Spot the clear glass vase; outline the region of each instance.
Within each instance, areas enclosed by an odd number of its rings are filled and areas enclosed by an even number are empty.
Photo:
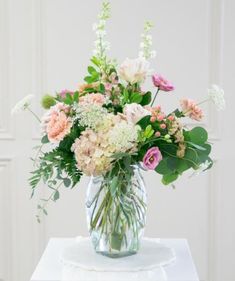
[[[92,243],[96,252],[113,258],[123,257],[135,254],[139,250],[141,238],[143,237],[146,220],[146,192],[144,182],[138,166],[130,166],[128,173],[123,172],[113,176],[112,178],[108,177],[91,177],[87,193],[86,207],[87,213],[87,220]]]

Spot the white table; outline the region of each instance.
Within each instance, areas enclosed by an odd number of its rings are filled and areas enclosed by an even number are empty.
[[[31,281],[61,281],[62,269],[62,265],[60,259],[62,251],[74,243],[75,238],[51,238],[47,246],[45,251],[40,260],[32,276]],[[164,267],[164,270],[167,280],[172,281],[199,281],[199,280],[192,258],[188,244],[186,239],[161,239],[161,242],[165,244],[165,245],[174,249],[176,256],[176,260],[169,265]]]

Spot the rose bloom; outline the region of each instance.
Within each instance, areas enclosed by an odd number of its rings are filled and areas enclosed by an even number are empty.
[[[71,120],[67,117],[66,113],[69,111],[69,107],[67,106],[62,103],[57,103],[55,106],[51,107],[51,109],[43,116],[42,121],[42,125],[43,129],[47,134],[48,138],[50,142],[55,143],[59,142],[64,139],[65,136],[70,133],[70,131],[72,124]]]
[[[104,95],[103,94],[95,93],[89,93],[91,94],[87,94],[81,97],[80,96],[79,103],[80,104],[84,105],[91,104],[95,104],[100,105],[102,106],[105,102],[106,100]]]
[[[203,113],[202,111],[193,100],[187,99],[182,99],[180,102],[184,115],[189,117],[194,120],[199,121],[203,118]]]
[[[162,159],[162,155],[158,147],[151,147],[146,153],[143,159],[143,164],[144,168],[149,170],[153,170],[157,167],[159,163]]]
[[[123,111],[127,121],[135,124],[144,117],[148,115],[151,115],[151,112],[144,108],[139,104],[135,103],[131,103],[133,104],[126,104]]]
[[[152,79],[154,86],[159,88],[160,90],[165,91],[170,91],[174,90],[174,87],[172,83],[164,78],[163,76],[156,74],[152,76]]]
[[[149,62],[148,62],[143,58],[131,59],[127,58],[120,66],[119,70],[119,74],[120,78],[126,81],[131,84],[144,82],[148,73],[149,73]]]

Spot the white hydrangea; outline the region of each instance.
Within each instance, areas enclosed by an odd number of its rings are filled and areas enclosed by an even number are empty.
[[[122,121],[118,123],[110,130],[109,135],[109,141],[110,145],[114,146],[116,151],[123,152],[125,152],[132,149],[136,147],[137,142],[138,138],[138,132],[140,128],[140,127],[128,122],[124,120],[122,120]]]
[[[151,49],[153,44],[152,41],[152,35],[149,34],[150,31],[153,26],[150,22],[146,21],[144,27],[144,31],[141,35],[142,41],[140,44],[140,48],[139,55],[140,58],[144,58],[147,60],[150,58],[154,58],[156,55],[156,51]]]
[[[22,99],[16,103],[16,105],[12,108],[11,113],[13,115],[25,110],[30,106],[31,101],[34,97],[34,95],[28,95],[26,96]]]
[[[210,99],[215,105],[218,111],[223,110],[225,109],[225,105],[224,92],[220,87],[216,85],[212,85],[210,89],[208,89],[208,95]]]
[[[78,105],[75,107],[74,108],[77,114],[76,119],[80,119],[79,120],[80,125],[86,127],[96,130],[100,123],[104,122],[103,121],[106,117],[108,113],[107,109],[104,108],[99,105],[95,104],[91,104],[89,105],[83,104],[85,105]]]

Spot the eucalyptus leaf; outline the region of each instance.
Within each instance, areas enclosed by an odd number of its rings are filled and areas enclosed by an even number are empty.
[[[189,130],[189,134],[191,142],[198,144],[203,144],[207,141],[208,137],[208,133],[207,132],[204,128],[200,127],[197,127],[193,128],[190,132]]]

